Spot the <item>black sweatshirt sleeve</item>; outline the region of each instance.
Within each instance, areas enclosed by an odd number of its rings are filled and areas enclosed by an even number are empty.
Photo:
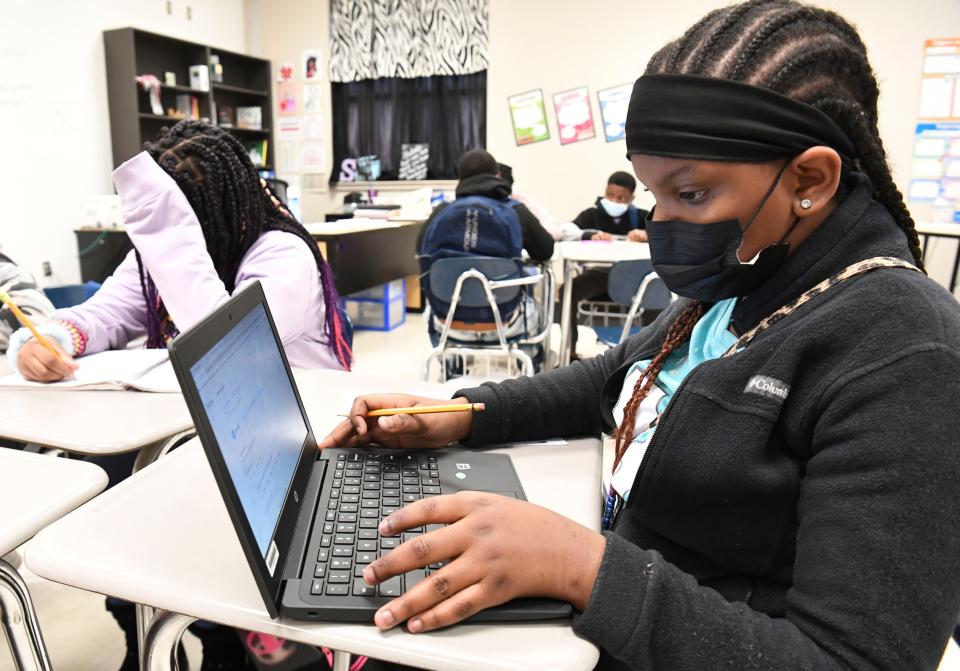
[[[607,548],[588,606],[574,621],[574,630],[633,669],[690,671],[708,668],[754,670],[936,670],[960,607],[960,499],[955,490],[960,477],[960,452],[955,448],[960,422],[956,399],[960,397],[960,354],[942,345],[927,342],[826,381],[820,403],[811,413],[813,442],[799,494],[797,544],[792,587],[788,590],[785,616],[775,618],[755,611],[743,603],[730,603],[661,557],[609,534]]]
[[[518,216],[521,227],[523,248],[526,249],[531,258],[537,261],[546,261],[553,255],[554,247],[554,242],[553,238],[524,204],[519,203],[513,207]]]
[[[596,228],[595,216],[595,207],[583,210],[572,222],[579,227],[583,232],[581,236],[581,240],[587,240],[592,238],[593,233],[600,229]]]

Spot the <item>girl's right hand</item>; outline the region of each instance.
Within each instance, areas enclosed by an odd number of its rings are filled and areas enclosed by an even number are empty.
[[[372,442],[388,447],[411,448],[427,448],[442,447],[452,442],[468,438],[471,434],[472,412],[458,412],[412,415],[399,415],[368,418],[365,413],[376,409],[469,403],[466,398],[448,399],[434,399],[402,394],[379,394],[360,397],[355,399],[348,418],[335,427],[319,444],[320,449],[336,447],[351,447]]]
[[[21,374],[25,379],[41,382],[53,382],[71,378],[78,367],[72,358],[55,342],[48,339],[51,344],[60,354],[63,360],[59,359],[35,339],[29,339],[21,348],[17,356],[17,365]]]

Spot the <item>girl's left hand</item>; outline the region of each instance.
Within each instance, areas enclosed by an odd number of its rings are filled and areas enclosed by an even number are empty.
[[[505,496],[479,492],[461,492],[454,495],[430,497],[408,505],[384,519],[379,526],[381,535],[392,536],[405,530],[431,524],[450,525],[410,539],[368,566],[363,573],[368,584],[376,584],[403,573],[441,561],[453,560],[380,609],[375,616],[375,625],[384,630],[406,621],[411,633],[424,632],[454,624],[480,611],[520,597],[549,597],[569,602],[581,611],[586,608],[605,549],[606,541],[602,535],[542,507]]]

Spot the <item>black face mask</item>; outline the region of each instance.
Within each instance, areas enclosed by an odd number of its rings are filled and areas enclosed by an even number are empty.
[[[762,285],[786,260],[790,245],[783,242],[801,219],[797,218],[778,243],[764,249],[750,262],[741,262],[737,253],[743,241],[743,235],[756,219],[779,183],[788,161],[782,168],[754,214],[742,229],[738,218],[709,224],[699,224],[682,221],[648,221],[646,227],[654,270],[672,292],[684,297],[710,303],[734,297],[746,296]]]

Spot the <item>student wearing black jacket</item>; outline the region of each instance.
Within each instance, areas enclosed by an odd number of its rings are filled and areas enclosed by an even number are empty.
[[[646,221],[649,211],[634,207],[636,180],[626,172],[616,171],[608,178],[603,197],[597,199],[594,207],[584,210],[575,218],[574,223],[583,230],[581,240],[611,241],[616,236],[623,236],[633,242],[647,242]],[[610,300],[607,291],[609,269],[593,268],[584,271],[573,280],[571,305],[575,315],[570,322],[569,340],[571,351],[575,359],[578,336],[576,310],[580,302],[586,300]],[[559,324],[562,311],[558,308],[555,312]],[[643,326],[650,322],[645,320]]]
[[[470,150],[461,157],[457,165],[460,179],[457,185],[455,193],[457,199],[472,196],[482,196],[501,201],[510,199],[511,187],[505,180],[498,176],[498,164],[492,155],[482,150]],[[523,247],[534,261],[545,261],[553,255],[554,241],[552,237],[524,204],[518,202],[513,207],[520,223]],[[417,242],[418,251],[421,246],[423,235],[435,218],[448,204],[442,204],[435,208],[423,229]]]
[[[634,242],[645,242],[647,238],[645,230],[645,222],[648,212],[633,205],[635,197],[636,181],[631,175],[623,171],[617,171],[609,176],[603,197],[598,197],[593,207],[585,209],[575,218],[573,223],[583,230],[582,240],[608,240],[615,236],[623,236]]]
[[[832,12],[786,0],[757,0],[720,9],[656,54],[634,88],[627,119],[627,150],[635,171],[658,202],[648,228],[654,267],[671,290],[684,296],[649,328],[602,356],[541,375],[459,391],[458,400],[486,403],[485,412],[364,419],[367,409],[437,402],[405,395],[358,398],[350,418],[323,441],[323,446],[377,441],[390,446],[439,446],[458,439],[474,445],[614,431],[617,444],[601,535],[529,503],[478,493],[426,499],[398,511],[380,524],[388,535],[426,523],[449,525],[403,544],[365,569],[371,584],[441,558],[457,557],[428,580],[381,609],[374,621],[384,629],[403,622],[415,633],[451,624],[482,608],[523,595],[567,599],[578,610],[573,629],[601,649],[599,668],[690,671],[698,669],[936,670],[960,608],[960,451],[960,305],[923,273],[918,234],[887,167],[876,123],[877,86],[856,30]]]

